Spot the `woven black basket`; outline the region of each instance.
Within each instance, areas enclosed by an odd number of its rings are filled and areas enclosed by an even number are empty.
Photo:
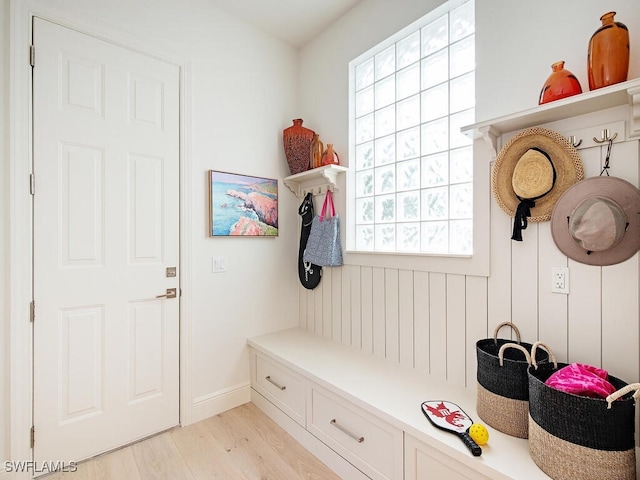
[[[528,371],[529,383],[529,448],[531,457],[541,470],[555,480],[604,480],[608,479],[623,480],[636,480],[634,431],[635,427],[635,410],[634,399],[629,390],[636,390],[636,397],[640,392],[640,384],[629,385],[618,378],[609,375],[608,380],[618,391],[605,399],[593,398],[567,393],[548,386],[544,383],[553,373],[567,364],[553,362],[530,367]]]
[[[530,363],[528,352],[532,349],[533,344],[521,342],[520,332],[512,322],[503,322],[496,327],[493,338],[480,340],[476,343],[477,361],[477,398],[476,407],[479,417],[488,425],[506,434],[520,438],[528,438],[528,412],[529,386],[527,373]],[[516,336],[516,343],[509,339],[497,339],[498,331],[504,326],[511,326]],[[536,354],[536,362],[540,364],[547,362],[549,357],[547,352],[537,349]],[[503,348],[503,358],[501,363],[500,354]]]

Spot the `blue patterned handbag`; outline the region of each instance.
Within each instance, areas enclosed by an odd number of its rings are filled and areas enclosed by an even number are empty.
[[[339,219],[335,212],[331,190],[327,191],[320,216],[314,216],[312,223],[311,230],[303,256],[304,261],[323,266],[341,266],[343,263],[342,252],[339,229]]]

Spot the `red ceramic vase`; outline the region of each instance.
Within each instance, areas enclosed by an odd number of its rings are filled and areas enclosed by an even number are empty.
[[[310,169],[310,149],[314,136],[315,132],[307,128],[302,126],[303,119],[293,119],[293,125],[283,130],[283,138],[284,150],[291,174],[297,174]]]
[[[600,19],[602,24],[589,40],[587,66],[589,86],[590,90],[596,89],[626,81],[628,73],[630,51],[629,34],[627,27],[623,23],[614,21],[615,12],[607,12]]]
[[[564,68],[564,61],[560,61],[552,64],[552,72],[541,89],[539,100],[539,105],[546,103],[582,93],[582,89],[578,80],[572,73]]]
[[[327,149],[323,153],[321,162],[322,166],[328,165],[333,164],[339,165],[339,158],[337,154],[333,148],[333,144],[327,144]]]

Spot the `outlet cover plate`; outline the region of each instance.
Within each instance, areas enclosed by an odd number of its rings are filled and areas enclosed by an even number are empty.
[[[552,278],[551,291],[554,293],[569,294],[569,271],[568,267],[552,267]]]

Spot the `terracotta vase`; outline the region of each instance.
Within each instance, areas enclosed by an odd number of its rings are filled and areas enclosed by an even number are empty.
[[[623,23],[614,21],[615,12],[608,12],[601,17],[602,25],[592,36],[589,42],[587,64],[589,88],[593,90],[626,81],[628,73],[630,51],[629,32],[627,28]]]
[[[304,120],[300,119],[293,119],[293,125],[283,130],[283,138],[284,150],[291,174],[297,174],[310,169],[310,148],[315,133],[314,131],[302,126]]]
[[[568,97],[574,95],[582,93],[582,89],[578,80],[572,73],[564,68],[564,61],[559,61],[552,64],[552,73],[547,79],[541,90],[538,104],[542,104]]]
[[[327,144],[327,147],[323,153],[321,162],[322,166],[333,164],[339,165],[339,158],[337,154],[333,148],[333,144]]]
[[[314,134],[310,149],[310,163],[312,169],[320,167],[322,164],[322,156],[324,149],[323,143],[319,139],[319,134]]]

